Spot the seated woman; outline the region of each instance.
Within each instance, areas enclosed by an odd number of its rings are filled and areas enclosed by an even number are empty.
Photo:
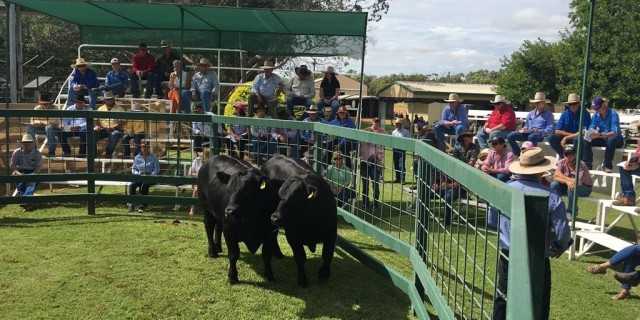
[[[327,167],[326,177],[331,187],[332,192],[338,201],[338,206],[342,207],[355,195],[355,191],[352,189],[353,175],[351,171],[344,164],[344,156],[339,152],[335,152],[333,155],[333,164]]]
[[[173,65],[174,71],[170,74],[169,81],[169,90],[168,96],[171,101],[171,113],[178,113],[178,106],[180,106],[180,110],[185,113],[190,113],[191,87],[191,77],[186,71],[182,71],[182,66],[180,60],[174,60]]]
[[[614,254],[609,261],[599,264],[587,267],[586,272],[593,274],[605,274],[607,269],[619,264],[622,263],[622,273],[616,272],[614,271],[613,277],[621,283],[621,291],[617,294],[611,297],[612,300],[622,300],[628,298],[630,295],[630,288],[633,286],[637,286],[640,282],[640,275],[636,269],[639,264],[640,266],[640,233],[637,238],[639,243],[631,245]]]
[[[145,141],[142,145],[142,150],[139,154],[135,156],[131,170],[134,175],[159,175],[159,162],[157,157],[151,153],[151,149],[149,141]],[[148,195],[151,186],[155,185],[155,183],[145,182],[131,182],[129,185],[129,195],[136,195],[136,189],[140,188],[141,195]],[[141,213],[146,210],[147,204],[142,202],[137,211]],[[133,212],[135,208],[133,203],[127,203],[128,212]]]

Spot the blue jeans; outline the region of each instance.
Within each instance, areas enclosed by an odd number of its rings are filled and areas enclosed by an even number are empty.
[[[37,182],[18,182],[16,186],[16,190],[18,191],[18,195],[21,196],[33,196],[34,193],[37,186]],[[17,170],[24,175],[28,175],[33,173],[34,170],[21,169]]]
[[[201,92],[196,90],[195,92],[197,97],[202,104],[205,112],[210,112],[210,106],[211,100],[210,102],[212,92],[210,91],[203,91]]]
[[[59,137],[60,133],[62,132],[59,126],[55,125],[47,125],[45,128],[45,132],[47,139],[47,145],[49,154],[55,154],[56,146],[56,137]]]
[[[95,132],[95,143],[94,147],[97,153],[97,141],[101,139],[108,138],[108,141],[106,149],[106,156],[112,156],[116,145],[123,135],[121,131],[117,130],[114,130],[110,132],[105,130],[100,130],[102,131]]]
[[[393,152],[393,158],[394,168],[396,179],[396,180],[400,181],[404,183],[405,181],[406,174],[405,165],[405,151],[400,149],[394,149]]]
[[[625,273],[633,272],[640,263],[640,244],[632,244],[613,255],[609,262],[613,266],[623,262],[622,272]],[[620,286],[624,289],[630,289],[630,286],[627,284],[623,284]]]
[[[593,158],[593,154],[592,147],[596,146],[600,147],[605,146],[605,151],[603,165],[606,168],[614,168],[612,163],[616,148],[621,148],[623,144],[623,138],[617,135],[612,137],[594,139],[590,142],[583,139],[583,152],[582,159],[590,169],[592,168]],[[577,145],[578,141],[578,136],[574,140],[574,145]]]
[[[251,139],[254,156],[257,160],[261,156],[269,156],[273,154],[274,150],[272,149],[275,144],[270,142],[271,137],[266,137],[262,138],[256,137],[252,137]]]
[[[179,108],[186,114],[190,114],[191,112],[191,96],[192,98],[191,91],[188,89],[183,89],[181,93],[180,94],[180,104]]]
[[[125,95],[126,88],[125,88],[124,84],[120,83],[119,84],[111,85],[102,85],[98,88],[103,96],[105,92],[110,91],[119,97],[124,97]]]
[[[625,170],[624,168],[620,168],[621,191],[623,196],[624,197],[635,201],[636,197],[636,193],[633,184],[632,175],[640,175],[640,168],[632,170]]]
[[[503,130],[495,130],[488,134],[483,131],[485,130],[478,130],[477,134],[476,135],[477,140],[481,149],[484,149],[489,147],[487,141],[491,141],[493,138],[498,136],[501,137],[506,138],[507,136],[511,131]]]
[[[151,97],[155,81],[155,73],[148,73],[141,78],[143,79],[139,79],[138,75],[132,72],[131,77],[131,92],[134,97],[140,97],[141,93],[138,81],[143,80],[147,80],[145,88],[145,98],[149,99]]]
[[[564,148],[561,146],[561,142],[564,137],[564,136],[556,134],[551,134],[547,139],[551,148],[556,152],[560,159],[564,158]]]
[[[128,158],[131,154],[131,150],[130,143],[131,139],[134,139],[135,148],[134,151],[134,156],[140,153],[142,140],[144,139],[145,135],[144,133],[140,133],[133,136],[127,134],[126,133],[122,139],[123,147],[123,155]]]
[[[72,88],[70,88],[67,93],[68,95],[66,103],[66,107],[70,106],[74,104],[75,104],[76,99],[75,98],[77,94],[81,94],[89,97],[89,105],[91,108],[95,110],[97,99],[97,91],[85,89],[82,89],[78,91],[76,91]]]
[[[537,143],[542,141],[545,138],[539,133],[522,133],[515,131],[508,134],[507,137],[508,143],[510,144],[511,150],[516,157],[520,157],[520,147],[518,146],[517,141],[528,141],[532,142],[534,146],[537,146]]]
[[[331,110],[332,108],[331,114],[327,120],[325,117],[326,122],[328,122],[334,120],[337,110],[339,107],[339,102],[336,100],[332,100],[330,105],[325,104],[323,100],[319,100],[316,105],[317,105],[319,111],[323,116],[324,119],[324,110],[322,110],[326,107],[331,107]]]
[[[71,154],[71,150],[68,141],[68,137],[79,136],[80,138],[80,144],[78,154],[81,155],[86,155],[86,151],[87,137],[86,129],[80,131],[74,132],[60,132],[59,137],[60,143],[64,154],[67,155]]]
[[[304,105],[306,110],[311,104],[312,103],[310,98],[289,97],[287,97],[286,100],[286,104],[290,115],[295,117],[293,107],[297,105]]]
[[[445,215],[444,224],[446,225],[450,225],[451,221],[453,202],[459,198],[459,193],[460,195],[459,189],[455,188],[451,188],[449,189],[445,189],[440,191],[440,197],[444,197],[445,203]]]
[[[436,139],[437,139],[439,143],[444,144],[445,140],[445,133],[449,135],[451,135],[455,134],[455,144],[458,144],[457,139],[457,138],[461,133],[467,129],[464,125],[460,124],[455,126],[455,127],[448,128],[443,125],[439,123],[436,123],[435,127]]]
[[[380,187],[380,183],[382,179],[382,172],[381,168],[374,163],[367,161],[362,161],[360,166],[360,170],[362,182],[362,196],[363,202],[366,206],[370,203],[369,198],[369,182],[371,181],[373,186],[374,208],[377,208],[379,205]]]
[[[559,194],[564,195],[562,194],[567,194],[568,199],[567,212],[567,216],[573,212],[575,213],[575,216],[578,216],[578,208],[576,203],[575,212],[572,207],[573,203],[574,191],[570,190],[569,189],[566,184],[557,182],[558,181],[553,181],[550,186],[552,189],[556,190]],[[592,190],[592,186],[580,185],[574,190],[577,191],[578,197],[587,197],[591,194]]]

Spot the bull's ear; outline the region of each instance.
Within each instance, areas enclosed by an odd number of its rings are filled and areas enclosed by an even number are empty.
[[[223,184],[227,184],[228,183],[230,179],[230,175],[220,171],[219,170],[216,174],[217,177],[219,181],[223,183]]]
[[[315,199],[317,196],[318,191],[316,187],[314,186],[308,186],[307,189],[308,195],[308,199]]]

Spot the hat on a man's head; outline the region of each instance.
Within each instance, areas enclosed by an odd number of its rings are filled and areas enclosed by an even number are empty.
[[[533,99],[530,100],[531,103],[544,102],[547,104],[549,104],[552,102],[546,98],[546,94],[543,92],[536,92],[536,93]]]
[[[261,67],[263,70],[270,69],[274,69],[274,67],[273,62],[269,60],[265,60],[263,66]]]
[[[445,102],[463,102],[464,100],[459,98],[459,97],[457,93],[451,93],[448,99],[444,99]]]
[[[574,103],[578,103],[582,102],[579,100],[581,100],[579,95],[575,93],[572,93],[568,95],[568,98],[566,102],[564,102],[562,103],[566,105]]]
[[[325,73],[330,73],[335,74],[335,70],[333,66],[328,66],[326,70],[325,69]]]
[[[138,46],[139,50],[141,48],[145,48],[145,49],[147,48],[147,44],[144,42],[140,42]]]
[[[191,106],[191,108],[193,112],[203,109],[203,104],[198,102],[193,102]]]
[[[399,117],[400,118],[396,118],[394,121],[394,124],[404,124],[404,119]]]
[[[137,103],[133,103],[131,107],[131,111],[134,112],[140,112],[144,111],[144,110],[141,104]]]
[[[565,156],[570,155],[575,155],[576,153],[576,151],[574,147],[575,146],[569,145],[565,147],[563,153]]]
[[[467,137],[473,137],[474,135],[474,133],[473,132],[469,130],[465,130],[457,137],[457,141],[461,143],[462,143],[464,138]]]
[[[490,103],[493,104],[503,103],[508,104],[511,102],[504,97],[505,96],[500,95],[496,95],[494,99],[495,100],[490,100]]]
[[[49,94],[45,93],[41,93],[43,94],[39,94],[37,103],[38,102],[40,104],[47,104],[51,103],[51,98],[50,100]]]
[[[501,144],[505,144],[506,142],[504,138],[500,136],[496,136],[491,139],[491,144],[497,143]]]
[[[318,112],[318,108],[315,104],[311,104],[313,105],[310,105],[308,110],[306,112],[309,114],[314,114]]]
[[[166,40],[162,40],[160,44],[160,46],[161,48],[170,47],[170,45],[168,41]]]
[[[84,60],[86,59],[83,58],[77,58],[75,63],[70,66],[73,68],[75,68],[79,66],[87,66],[87,67],[91,66],[91,63]]]
[[[81,101],[86,103],[87,101],[86,97],[85,96],[81,94],[77,94],[75,98],[75,100],[76,102]]]
[[[246,110],[246,104],[244,103],[239,102],[239,103],[234,104],[233,107],[238,109],[245,110]]]
[[[33,138],[31,134],[24,134],[22,137],[21,142],[24,143],[33,143]]]
[[[521,153],[519,158],[511,163],[509,167],[509,172],[516,174],[529,175],[542,173],[555,168],[556,164],[556,159],[551,156],[545,156],[540,147],[533,147],[535,148],[528,149]]]
[[[101,97],[104,101],[105,100],[115,99],[115,96],[112,91],[105,91],[103,96]]]
[[[591,108],[596,111],[599,110],[606,101],[604,98],[600,97],[597,97],[592,100],[592,104]]]
[[[211,65],[210,61],[206,58],[201,58],[199,62],[199,65],[205,65],[209,66]]]
[[[298,70],[299,73],[304,76],[308,76],[311,75],[311,72],[306,65],[301,65]]]

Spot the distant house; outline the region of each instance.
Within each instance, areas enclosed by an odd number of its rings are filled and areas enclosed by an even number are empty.
[[[409,114],[412,119],[414,114],[424,116],[427,121],[432,122],[440,119],[443,108],[448,104],[444,101],[450,93],[457,93],[469,109],[492,109],[492,105],[488,102],[496,96],[495,85],[449,83],[424,82],[396,81],[394,84],[382,90],[378,95],[380,105],[384,104],[387,115],[393,116],[394,112],[397,113]]]

